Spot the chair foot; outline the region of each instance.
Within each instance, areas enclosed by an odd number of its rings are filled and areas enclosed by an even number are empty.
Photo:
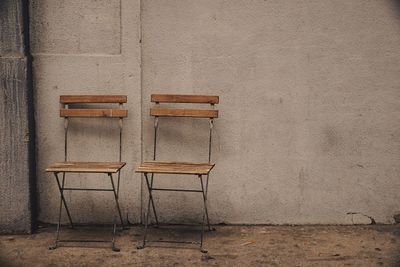
[[[213,227],[209,227],[208,231],[212,232],[210,231],[216,231],[216,228]]]
[[[56,244],[52,244],[54,245],[51,245],[47,248],[50,250],[54,250],[58,248],[58,245]]]
[[[116,252],[120,252],[120,248],[116,247],[118,246],[113,245],[112,247],[112,251]]]
[[[137,248],[138,250],[143,249],[146,247],[143,245],[138,245]]]
[[[202,248],[200,249],[201,253],[208,253],[208,250]]]

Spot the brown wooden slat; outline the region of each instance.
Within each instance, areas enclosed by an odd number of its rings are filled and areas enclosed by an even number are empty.
[[[61,95],[60,98],[60,103],[64,104],[85,103],[126,103],[127,101],[127,96],[125,95]]]
[[[79,172],[86,173],[116,173],[127,163],[123,162],[58,162],[50,165],[46,170],[48,172],[72,172],[81,173]]]
[[[176,174],[186,174],[203,175],[207,175],[211,170],[214,166],[213,164],[203,163],[198,163],[176,162],[168,162],[152,161],[148,161],[141,164],[136,170],[136,172],[145,173],[153,173]]]
[[[128,110],[124,109],[60,109],[60,117],[110,117],[114,118],[117,117],[127,117]]]
[[[150,111],[150,115],[152,116],[167,117],[187,117],[206,118],[218,118],[218,110],[212,110],[190,109],[181,109],[161,108],[151,108]]]
[[[197,95],[187,95],[167,94],[152,94],[151,97],[151,102],[170,103],[201,103],[218,104],[219,102],[219,96]]]

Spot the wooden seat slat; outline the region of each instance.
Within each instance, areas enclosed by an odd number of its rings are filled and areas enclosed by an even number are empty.
[[[60,117],[107,117],[118,118],[127,117],[128,113],[129,112],[125,109],[60,109]]]
[[[86,173],[116,173],[127,163],[123,162],[72,162],[68,161],[66,162],[57,162],[53,164],[46,168],[46,172],[65,172]]]
[[[218,104],[219,102],[219,96],[201,95],[190,95],[168,94],[152,94],[151,97],[151,101],[153,102],[166,103],[189,103]]]
[[[186,117],[205,118],[218,118],[218,110],[193,109],[186,109],[164,108],[151,108],[150,111],[150,115],[152,116],[165,117]]]
[[[185,174],[204,175],[208,175],[211,170],[214,166],[214,164],[202,163],[175,162],[151,161],[146,161],[141,164],[136,170],[136,172],[145,173],[153,173],[176,174]]]
[[[64,104],[89,103],[126,103],[127,101],[127,96],[125,95],[61,95],[60,98],[60,103]]]

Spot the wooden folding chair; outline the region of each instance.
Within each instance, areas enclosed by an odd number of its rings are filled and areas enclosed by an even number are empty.
[[[64,162],[58,162],[50,165],[46,170],[48,172],[53,172],[60,192],[60,200],[57,229],[54,245],[50,246],[49,249],[54,249],[58,247],[60,242],[111,242],[113,251],[120,251],[115,244],[116,225],[117,226],[115,215],[112,234],[112,240],[60,240],[59,238],[61,227],[61,221],[62,207],[63,205],[67,213],[70,224],[73,229],[74,225],[64,196],[64,191],[96,191],[113,192],[115,200],[116,210],[123,229],[124,225],[118,200],[120,181],[120,170],[126,163],[121,161],[122,122],[123,118],[127,117],[127,110],[122,108],[123,103],[127,103],[127,96],[121,95],[62,95],[60,98],[61,107],[59,116],[64,118]],[[70,118],[115,118],[119,119],[119,162],[85,162],[69,161],[68,156],[68,127]],[[73,188],[65,187],[66,173],[93,173],[106,174],[110,179],[111,185],[111,189],[103,188]],[[100,104],[104,105],[111,104],[119,104],[119,108],[91,108],[89,104]],[[117,174],[117,186],[114,182],[113,174]],[[85,108],[74,108],[75,103]],[[59,176],[60,172],[62,175],[61,182]]]
[[[146,242],[188,243],[193,244],[199,244],[201,252],[205,253],[207,252],[203,247],[204,226],[207,224],[208,230],[213,230],[210,225],[207,206],[207,197],[209,178],[209,173],[214,166],[211,162],[211,150],[213,123],[215,118],[218,118],[218,110],[214,110],[214,105],[219,103],[219,96],[189,95],[154,94],[152,94],[151,101],[156,103],[156,107],[150,109],[150,115],[154,117],[154,134],[153,161],[144,161],[136,170],[136,172],[143,173],[145,178],[148,191],[148,196],[147,209],[145,217],[145,231],[142,245],[138,246],[138,250],[146,247]],[[201,226],[201,233],[200,242],[195,241],[157,240],[146,240],[149,223],[150,205],[151,205],[157,226],[159,225],[153,195],[153,191],[197,192],[202,194],[204,205],[204,209],[203,218]],[[209,119],[209,134],[208,157],[208,163],[169,162],[156,161],[158,120],[161,117],[180,117],[203,118]],[[153,187],[154,176],[156,173],[163,174],[194,175],[199,178],[201,189],[181,189]],[[210,104],[212,109],[189,109],[167,108],[161,108],[159,103],[180,103],[203,104]],[[203,176],[207,177],[204,186]],[[151,174],[150,178],[148,174]]]

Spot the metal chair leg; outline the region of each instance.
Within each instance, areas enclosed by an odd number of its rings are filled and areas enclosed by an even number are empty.
[[[65,200],[63,192],[64,192],[65,177],[65,173],[63,173],[62,182],[60,183],[57,173],[54,173],[56,179],[60,194],[60,199],[59,212],[57,228],[56,237],[54,244],[50,246],[49,247],[50,250],[56,249],[58,247],[59,233],[60,235],[61,225],[61,221],[62,209],[63,203],[67,213],[72,229],[74,227],[73,224],[69,210]]]
[[[206,184],[206,189],[204,189],[204,187],[203,180],[201,175],[199,175],[200,180],[201,182],[203,197],[205,204],[206,204],[207,197],[207,189],[208,181],[208,177],[207,175]],[[204,213],[207,222],[208,230],[211,231],[212,231],[212,229],[209,220],[208,210],[207,205],[206,205],[205,206],[205,215]]]
[[[208,212],[207,211],[206,216],[208,231],[213,231],[217,230],[215,228],[211,226],[209,219]],[[209,176],[209,173],[206,177],[206,180],[205,195],[207,199],[208,190]]]
[[[122,228],[124,228],[124,224],[121,211],[120,208],[118,199],[118,195],[117,195],[114,183],[113,178],[111,173],[107,174],[109,175],[112,187],[112,189],[114,196],[116,204],[116,206],[121,223]]]
[[[113,178],[111,173],[107,174],[109,175],[112,187],[116,205],[117,210],[121,223],[122,230],[123,229],[125,229],[124,223],[122,218],[122,214],[120,208],[118,198],[118,190],[116,191]],[[116,246],[116,230],[117,224],[116,219],[116,215],[114,215],[113,233],[112,244],[112,250],[115,252],[120,252],[120,248]]]
[[[116,219],[116,215],[114,215],[113,233],[113,237],[111,243],[112,241],[112,250],[115,252],[120,252],[120,248],[116,246],[116,225],[117,227]]]
[[[64,195],[64,191],[65,177],[65,173],[63,173],[62,182],[60,183],[57,173],[54,173],[55,177],[56,177],[57,185],[58,185],[61,197],[61,200],[60,200],[63,204],[66,210],[67,214],[70,224],[71,228],[75,228],[74,227],[70,213],[67,205],[66,202]]]
[[[149,214],[148,210],[145,215],[145,230],[142,242],[142,245],[138,245],[137,248],[138,249],[144,249],[146,245],[148,226]]]
[[[204,229],[206,218],[208,219],[207,201],[206,193],[205,192],[203,182],[202,175],[200,175],[198,176],[200,180],[202,193],[203,197],[204,206],[204,210],[202,224],[201,234],[200,251],[203,253],[207,253],[208,251],[203,248]]]
[[[157,214],[155,206],[153,196],[152,198],[152,194],[148,201],[150,201],[152,206],[152,208],[154,215],[156,223],[156,226],[159,227],[158,217]],[[152,173],[150,182],[150,186],[151,190],[153,188],[154,174],[155,173]]]
[[[56,234],[56,238],[53,245],[49,246],[49,250],[53,250],[57,248],[58,246],[59,235],[61,224],[61,217],[62,211],[63,199],[61,194],[60,197],[59,212],[58,221]],[[64,177],[63,179],[63,185],[64,183]],[[57,178],[58,181],[58,178],[56,174],[55,174]]]
[[[142,245],[137,246],[137,249],[142,249],[145,247],[146,243],[147,234],[149,221],[150,209],[150,204],[151,202],[154,204],[152,200],[152,195],[151,188],[152,188],[148,179],[147,173],[144,174],[146,180],[147,188],[148,186],[149,195],[149,199],[146,212],[145,221],[145,231],[143,239]],[[154,206],[153,207],[154,209]],[[155,212],[155,209],[154,210]],[[158,225],[158,222],[157,223]]]

